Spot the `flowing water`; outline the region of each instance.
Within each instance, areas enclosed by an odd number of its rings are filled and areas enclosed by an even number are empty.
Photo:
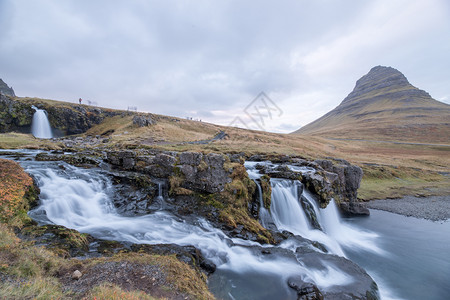
[[[294,256],[273,255],[265,258],[254,247],[273,247],[245,240],[229,237],[219,229],[215,228],[204,219],[198,218],[189,223],[163,210],[148,215],[133,217],[127,217],[117,214],[111,200],[115,190],[109,178],[101,169],[81,169],[62,162],[39,162],[22,157],[18,159],[27,172],[33,175],[36,179],[41,191],[40,197],[41,205],[29,213],[31,216],[42,224],[55,223],[87,233],[99,238],[135,243],[192,245],[201,250],[205,258],[209,259],[217,265],[217,270],[210,280],[212,291],[221,297],[231,299],[245,299],[248,295],[252,299],[296,299],[296,293],[286,285],[287,278],[292,275],[299,275],[307,281],[314,282],[324,291],[328,286],[346,284],[347,276],[336,276],[339,272],[331,264],[325,271],[302,267]],[[30,156],[36,154],[30,151]],[[222,293],[229,288],[225,295]],[[217,285],[218,281],[224,284]]]
[[[31,107],[35,110],[35,112],[33,116],[31,130],[34,137],[45,139],[49,139],[53,137],[52,131],[48,120],[47,113],[45,110],[39,109],[34,106]]]
[[[376,232],[380,235],[380,246],[388,255],[382,256],[371,253],[362,253],[349,248],[346,252],[347,256],[353,261],[364,267],[380,286],[389,286],[389,290],[381,288],[382,299],[408,299],[415,300],[426,299],[441,300],[450,299],[450,221],[438,222],[414,218],[376,210],[371,210],[371,216],[367,218],[355,218],[347,219],[345,223]]]
[[[41,205],[29,214],[41,223],[54,223],[88,233],[98,238],[147,244],[170,243],[181,245],[192,245],[201,250],[203,255],[217,265],[217,270],[210,278],[210,288],[220,299],[296,299],[296,293],[286,286],[287,278],[292,275],[299,275],[306,281],[313,282],[322,290],[335,285],[345,286],[354,280],[351,276],[340,271],[334,265],[325,265],[325,270],[304,267],[293,255],[264,255],[254,249],[276,249],[271,246],[235,238],[231,238],[204,219],[198,218],[191,222],[183,220],[164,210],[164,205],[155,213],[134,217],[125,217],[117,213],[111,200],[115,191],[107,174],[99,169],[81,169],[62,162],[38,162],[31,159],[37,152],[28,150],[26,157],[15,157],[24,168],[35,177],[41,190],[40,199]],[[404,247],[412,251],[407,232],[407,225],[394,234],[395,218],[385,218],[393,221],[381,220],[382,224],[378,224],[378,213],[369,218],[344,221],[340,218],[333,201],[326,209],[319,209],[312,195],[304,190],[303,195],[313,208],[322,230],[313,228],[301,207],[298,200],[299,182],[272,178],[272,201],[270,215],[279,230],[287,230],[304,237],[321,243],[332,253],[350,258],[369,270],[382,283],[381,288],[382,295],[390,297],[396,293],[406,295],[405,289],[417,284],[415,280],[404,284],[408,280],[397,277],[408,277],[407,269],[398,269],[390,261],[398,261],[401,266],[408,266],[423,255],[434,258],[434,245],[442,252],[449,250],[447,246],[439,245],[438,241],[430,248],[417,248],[417,253],[408,258],[396,254]],[[439,287],[450,281],[440,281],[450,278],[448,274],[448,264],[436,265],[436,290],[433,295],[439,296],[444,294]],[[293,253],[297,245],[295,241],[288,240],[277,249]],[[163,184],[159,184],[159,193],[157,200],[164,204]],[[423,283],[424,278],[420,273],[414,278]],[[423,263],[416,263],[414,269],[425,267]],[[253,170],[249,170],[249,174],[257,175]],[[399,281],[399,287],[393,285]],[[426,235],[426,229],[421,235]]]

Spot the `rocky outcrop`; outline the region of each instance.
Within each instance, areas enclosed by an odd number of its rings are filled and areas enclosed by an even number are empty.
[[[2,94],[8,96],[15,97],[15,95],[14,91],[11,86],[10,88],[1,78],[0,81],[0,94]]]
[[[0,93],[0,133],[12,131],[22,131],[26,130],[30,131],[31,122],[34,112],[30,105],[25,105],[10,98],[2,93]]]
[[[139,127],[149,126],[154,124],[156,123],[152,117],[151,115],[137,115],[133,117],[133,124],[138,126]]]
[[[46,110],[51,127],[60,131],[62,135],[79,134],[85,132],[94,125],[101,123],[107,117],[126,114],[128,112],[123,112],[73,104],[61,105],[52,105],[45,101],[38,99],[14,99],[9,96],[0,94],[0,132],[18,131],[21,132],[30,132],[31,125],[34,111],[31,107],[33,105],[40,109]]]
[[[284,158],[282,162],[278,162],[275,164],[262,164],[257,166],[261,174],[266,174],[272,178],[281,178],[301,181],[307,189],[319,196],[321,204],[324,208],[333,197],[339,203],[344,202],[355,203],[357,199],[357,192],[362,178],[363,172],[360,167],[351,164],[344,160],[336,159],[309,161],[298,158]],[[262,157],[252,157],[262,160]]]
[[[116,167],[125,170],[131,170],[143,173],[156,178],[169,178],[171,183],[170,189],[181,187],[187,189],[200,192],[213,193],[217,193],[223,191],[226,184],[232,182],[230,177],[232,170],[225,167],[226,157],[220,154],[210,153],[205,155],[197,152],[181,152],[139,153],[129,150],[107,153],[107,161]]]
[[[363,172],[361,168],[355,165],[351,165],[351,164],[344,160],[336,160],[337,163],[333,163],[333,161],[329,160],[316,160],[315,162],[325,171],[324,174],[326,178],[331,185],[337,196],[340,200],[352,202],[357,200],[357,191],[360,186],[360,184],[363,174]]]

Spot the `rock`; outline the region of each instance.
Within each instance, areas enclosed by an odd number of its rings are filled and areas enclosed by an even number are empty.
[[[365,205],[361,203],[349,202],[341,202],[339,205],[340,209],[344,216],[348,217],[355,216],[369,216],[370,212],[368,208],[364,206]]]
[[[306,198],[302,195],[300,198],[300,201],[304,212],[310,223],[313,228],[320,230],[322,230],[314,210],[314,208]],[[301,194],[302,193],[298,194],[301,195]]]
[[[138,126],[139,127],[149,126],[152,125],[156,124],[151,115],[137,115],[133,117],[133,124]]]
[[[194,152],[182,152],[180,155],[180,164],[185,164],[194,166],[198,166],[202,160],[203,155],[202,153]]]
[[[289,278],[288,279],[288,286],[296,291],[298,296],[297,300],[322,300],[324,299],[322,294],[317,287],[317,286],[311,283],[304,282],[300,276],[293,276]]]
[[[72,274],[71,278],[74,280],[78,280],[82,277],[82,273],[78,270],[75,270]]]
[[[367,274],[365,270],[346,258],[335,255],[318,253],[316,252],[306,252],[297,257],[301,260],[305,268],[326,272],[328,266],[338,269],[340,273],[348,279],[348,283],[346,284],[330,286],[322,290],[325,299],[379,299],[378,287],[372,278]]]
[[[107,155],[107,161],[113,165],[118,166],[126,170],[130,170],[133,169],[136,163],[136,153],[133,151],[127,150],[123,150],[125,151],[120,151],[108,152]]]
[[[357,200],[357,191],[360,185],[361,179],[362,181],[363,172],[361,168],[355,165],[352,165],[346,161],[341,159],[341,160],[334,159],[339,163],[335,165],[332,161],[328,160],[316,160],[315,162],[319,165],[325,170],[323,178],[324,177],[339,200],[352,202]]]
[[[210,260],[209,259],[205,259],[200,262],[200,267],[206,271],[206,272],[210,274],[214,273],[216,269],[216,265]]]

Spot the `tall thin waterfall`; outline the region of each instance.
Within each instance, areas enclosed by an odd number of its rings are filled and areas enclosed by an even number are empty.
[[[259,220],[262,226],[266,228],[268,228],[270,220],[270,213],[264,206],[263,195],[261,185],[257,182],[259,181],[254,180],[254,181],[256,184],[257,185],[260,208],[259,213]]]
[[[37,138],[48,139],[53,137],[52,131],[47,117],[47,113],[45,110],[39,109],[34,106],[31,107],[35,110],[34,116],[33,114],[32,125],[31,130],[33,135]]]

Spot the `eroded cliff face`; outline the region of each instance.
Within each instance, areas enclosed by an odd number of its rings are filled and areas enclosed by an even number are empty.
[[[107,152],[107,161],[115,167],[123,170],[139,172],[153,177],[170,179],[171,189],[182,188],[196,192],[205,193],[218,193],[223,192],[225,188],[232,180],[233,166],[242,165],[245,157],[236,157],[236,155],[204,154],[197,152],[160,152],[146,153],[129,150]],[[324,160],[308,161],[298,158],[285,157],[282,162],[277,160],[275,165],[261,165],[260,172],[267,181],[271,178],[281,178],[301,181],[305,187],[318,196],[319,201],[322,207],[326,207],[332,198],[348,213],[363,214],[368,214],[368,210],[361,207],[357,202],[357,191],[360,185],[363,173],[362,169],[343,160]],[[307,172],[295,171],[289,166],[300,167],[306,167],[312,170]],[[250,157],[249,160],[255,159],[263,161],[264,157]]]
[[[126,112],[108,110],[82,105],[69,104],[65,105],[52,105],[39,99],[17,99],[13,97],[2,94],[0,94],[0,132],[8,132],[13,131],[26,132],[30,132],[31,125],[34,112],[31,106],[33,105],[38,108],[46,110],[48,114],[48,118],[52,128],[57,129],[64,135],[79,134],[84,132],[93,126],[102,122],[107,117],[111,117],[117,115],[126,114]]]

